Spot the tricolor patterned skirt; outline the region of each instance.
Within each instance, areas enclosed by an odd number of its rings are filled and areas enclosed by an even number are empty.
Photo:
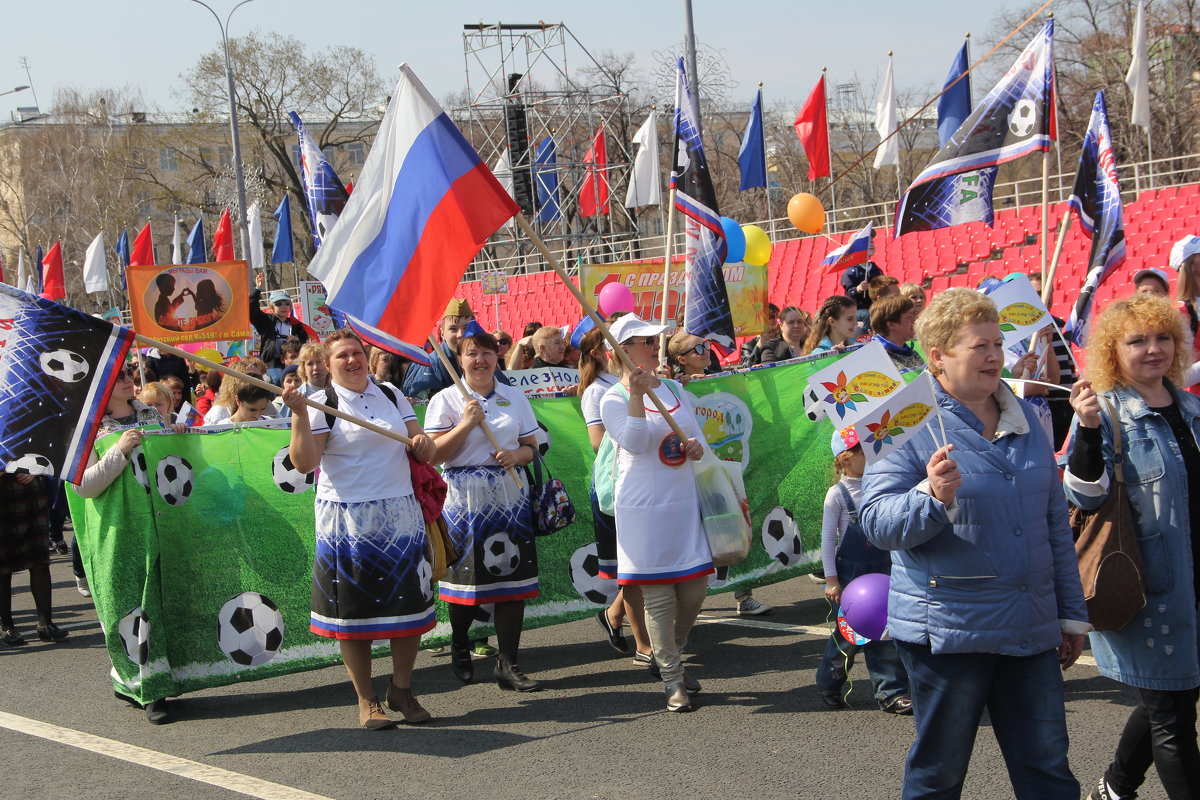
[[[482,605],[537,597],[539,590],[537,553],[532,530],[528,488],[519,489],[503,469],[494,465],[445,468],[443,475],[449,487],[443,513],[459,558],[439,585],[439,596],[443,601],[468,605]]]
[[[310,630],[317,635],[339,639],[369,640],[419,636],[435,625],[432,569],[428,556],[424,524],[420,507],[414,496],[409,496],[359,503],[346,503],[315,500],[316,538],[310,621]]]

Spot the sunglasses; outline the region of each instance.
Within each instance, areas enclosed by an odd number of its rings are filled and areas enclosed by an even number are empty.
[[[629,340],[624,343],[628,345],[639,344],[643,344],[649,347],[656,347],[658,343],[657,337],[638,337]]]
[[[692,353],[696,355],[702,355],[710,351],[711,347],[710,342],[706,341],[684,351],[686,353]]]
[[[293,304],[289,301],[276,301],[273,305],[276,307],[289,307]]]
[[[499,339],[497,344],[507,346],[512,344],[512,339]]]

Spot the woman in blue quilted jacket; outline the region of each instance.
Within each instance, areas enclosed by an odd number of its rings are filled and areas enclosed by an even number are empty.
[[[892,553],[888,627],[909,676],[917,736],[907,758],[902,798],[959,798],[982,713],[987,710],[1017,798],[1079,798],[1080,788],[1070,769],[1061,671],[1075,663],[1089,627],[1063,495],[1049,441],[1030,410],[1000,379],[1005,350],[996,308],[987,297],[971,289],[951,289],[937,294],[918,320],[916,333],[927,359],[946,441],[935,443],[933,433],[941,430],[937,420],[887,457],[867,468],[863,481],[861,519],[869,540]]]

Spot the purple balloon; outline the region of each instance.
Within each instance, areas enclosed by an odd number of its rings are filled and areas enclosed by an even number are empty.
[[[843,590],[841,601],[842,609],[846,620],[857,633],[872,640],[881,640],[887,627],[888,609],[889,575],[880,573],[867,573],[853,580]]]

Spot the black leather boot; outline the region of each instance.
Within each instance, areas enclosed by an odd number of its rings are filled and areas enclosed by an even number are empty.
[[[525,675],[516,664],[510,661],[504,654],[500,654],[497,658],[494,674],[497,684],[501,689],[522,692],[540,691],[541,687],[539,683]]]
[[[464,683],[473,683],[473,666],[471,654],[469,649],[460,649],[452,645],[451,648],[451,663],[452,669],[456,677]]]

